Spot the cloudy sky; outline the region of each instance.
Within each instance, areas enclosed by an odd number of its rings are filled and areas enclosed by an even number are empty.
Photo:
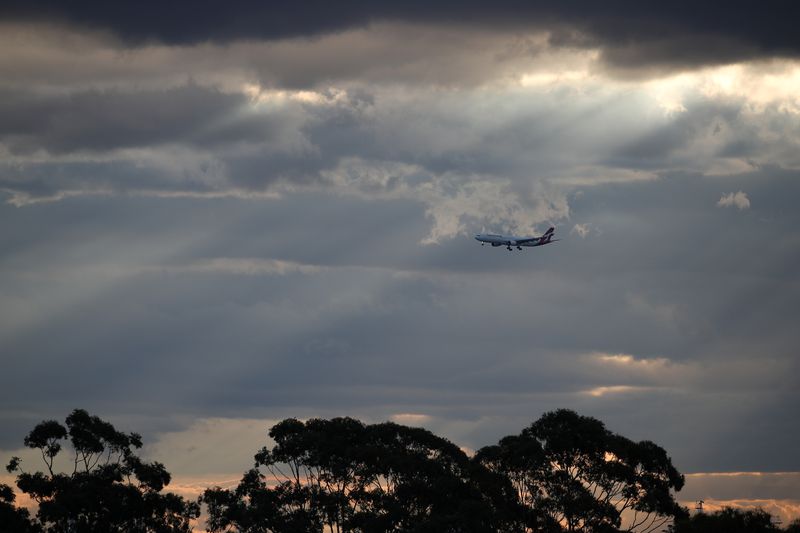
[[[52,1],[3,3],[0,13],[0,456],[13,455],[34,423],[81,407],[146,436],[148,454],[162,461],[185,488],[236,479],[265,441],[266,428],[284,417],[339,416],[422,425],[471,450],[493,443],[555,408],[566,407],[600,418],[614,431],[665,446],[689,482],[680,499],[763,505],[786,518],[800,515],[800,353],[800,275],[800,44],[797,7],[779,3],[752,5],[618,2],[405,2],[215,3],[174,2],[164,5]],[[482,231],[539,234],[551,224],[562,241],[550,247],[511,252],[479,246],[471,236]]]

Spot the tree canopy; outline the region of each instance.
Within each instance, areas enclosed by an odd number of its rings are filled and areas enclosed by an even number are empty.
[[[208,489],[205,494],[212,531],[280,532],[285,531],[385,532],[394,531],[484,531],[653,531],[686,512],[676,503],[673,493],[683,487],[683,479],[663,449],[649,441],[635,442],[607,430],[600,421],[564,409],[546,414],[516,436],[505,437],[496,445],[483,448],[471,459],[455,445],[422,429],[387,423],[368,425],[350,418],[301,421],[287,418],[268,432],[276,444],[255,454],[255,468],[247,472],[236,490]]]
[[[601,421],[563,409],[545,414],[518,435],[505,437],[497,445],[485,447],[477,452],[476,460],[491,470],[505,475],[515,487],[519,502],[526,510],[524,521],[527,528],[535,530],[600,531],[656,531],[672,518],[684,516],[685,512],[675,500],[673,492],[683,488],[684,478],[674,467],[664,449],[649,441],[635,442],[608,430]]]
[[[672,531],[676,533],[769,533],[780,531],[766,511],[730,509],[691,515],[674,500],[684,481],[664,449],[650,441],[634,441],[608,430],[601,421],[563,409],[546,413],[516,435],[509,435],[470,456],[455,444],[426,430],[388,422],[368,424],[352,418],[282,420],[267,431],[272,443],[255,452],[253,464],[234,489],[207,488],[196,502],[165,491],[172,478],[163,463],[145,461],[137,454],[143,443],[140,434],[120,432],[110,423],[77,408],[62,422],[43,420],[24,437],[24,445],[39,453],[42,468],[29,471],[19,458],[13,457],[6,468],[16,474],[16,487],[36,504],[36,509],[17,508],[13,488],[0,484],[0,530],[4,533],[189,533],[205,505],[204,521],[209,531],[230,533],[542,533],[575,531],[604,533]],[[800,522],[793,522],[782,531],[800,531]]]
[[[776,533],[781,531],[773,521],[773,517],[762,509],[741,509],[725,507],[717,511],[710,513],[696,513],[690,517],[685,517],[675,522],[674,533]],[[791,524],[785,531],[793,531],[796,526]]]
[[[478,468],[456,445],[423,429],[407,427],[390,422],[368,425],[350,418],[336,418],[331,420],[312,419],[304,423],[294,419],[287,419],[274,426],[268,434],[276,442],[272,449],[264,448],[255,455],[255,468],[247,472],[236,490],[208,489],[203,498],[209,507],[210,525],[213,531],[316,531],[357,532],[424,531],[437,532],[460,531],[489,531],[494,524],[503,523],[501,513],[505,486],[500,478],[490,475],[478,475]]]
[[[7,533],[31,533],[38,532],[39,528],[31,521],[28,509],[14,507],[16,497],[12,488],[4,484],[0,484],[0,531]]]
[[[76,409],[66,419],[66,427],[55,420],[42,421],[24,439],[24,445],[40,452],[46,471],[27,472],[19,458],[13,457],[6,470],[17,473],[16,486],[37,503],[36,524],[49,532],[91,533],[96,532],[141,532],[178,533],[191,531],[191,520],[199,516],[199,506],[174,494],[160,492],[170,481],[170,475],[162,463],[144,461],[135,453],[142,445],[141,435],[121,432],[110,423],[90,414],[84,410]],[[60,472],[55,466],[57,456],[62,452],[64,440],[72,450],[69,470]]]

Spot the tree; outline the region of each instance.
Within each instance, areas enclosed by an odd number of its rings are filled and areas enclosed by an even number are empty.
[[[518,524],[523,530],[540,532],[561,531],[561,526],[551,513],[547,512],[540,503],[545,494],[541,489],[542,480],[547,476],[549,467],[542,448],[537,440],[520,436],[508,436],[501,439],[498,445],[483,447],[474,458],[475,462],[498,474],[507,478],[514,491],[513,498],[519,502]]]
[[[728,507],[722,509],[711,513],[697,513],[690,517],[685,517],[675,522],[675,533],[776,533],[781,530],[773,523],[772,516],[761,508],[745,510]]]
[[[661,528],[670,518],[683,516],[685,512],[674,499],[672,492],[682,489],[684,479],[673,466],[665,451],[650,441],[635,442],[607,430],[601,421],[563,409],[547,413],[518,435],[503,438],[497,445],[484,448],[477,453],[476,460],[493,471],[505,475],[516,489],[518,501],[527,509],[522,522],[529,530],[538,531],[619,531],[623,526],[623,516],[629,517],[623,530],[649,532]]]
[[[789,524],[785,529],[784,531],[788,533],[800,533],[800,518],[798,518],[789,523]]]
[[[38,527],[31,521],[28,509],[18,508],[14,507],[15,495],[12,488],[4,484],[0,484],[0,524],[2,524],[2,531],[6,533],[34,533],[40,531]]]
[[[30,473],[23,470],[19,458],[13,457],[7,468],[9,472],[17,472],[17,487],[38,504],[37,519],[48,532],[152,532],[167,533],[191,531],[190,521],[199,515],[199,506],[173,494],[160,492],[170,481],[170,476],[163,464],[156,462],[146,463],[134,452],[142,446],[141,435],[116,431],[113,425],[77,408],[66,419],[66,427],[54,420],[44,421],[36,426],[23,440],[27,447],[39,450],[47,471]],[[55,460],[63,448],[62,443],[66,439],[72,450],[71,471],[61,472],[55,466]]]
[[[269,434],[276,443],[272,449],[264,448],[256,454],[256,468],[247,472],[238,487],[232,492],[217,488],[207,490],[203,497],[210,515],[209,528],[213,531],[238,531],[251,533],[300,531],[365,532],[460,532],[513,531],[504,527],[502,511],[512,489],[503,480],[473,463],[456,445],[425,430],[389,423],[366,425],[349,417],[329,420],[313,419],[304,423],[294,419],[287,419],[273,426]]]

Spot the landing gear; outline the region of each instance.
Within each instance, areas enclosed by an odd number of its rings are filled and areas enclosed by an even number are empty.
[[[520,251],[522,251],[522,247],[518,246],[517,245],[517,249]]]
[[[508,251],[512,251],[512,249],[510,245],[506,247],[508,248],[507,249]]]

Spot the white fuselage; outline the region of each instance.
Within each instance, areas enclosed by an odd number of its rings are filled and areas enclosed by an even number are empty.
[[[520,251],[523,247],[536,247],[548,244],[554,241],[553,236],[554,228],[550,228],[546,233],[539,237],[522,237],[510,235],[490,234],[476,234],[475,239],[483,244],[487,243],[494,247],[505,246],[510,250],[516,246]]]
[[[474,238],[480,242],[492,244],[494,246],[539,246],[539,238],[511,236],[494,234],[477,234]]]

